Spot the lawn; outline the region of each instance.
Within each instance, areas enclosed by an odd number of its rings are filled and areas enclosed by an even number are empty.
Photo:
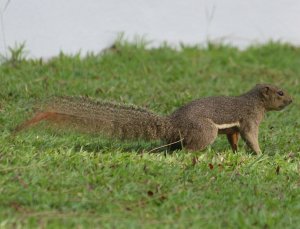
[[[166,45],[151,50],[142,43],[131,44],[121,41],[100,54],[76,55],[71,56],[62,54],[47,61],[24,58],[22,48],[11,50],[12,57],[0,66],[0,228],[164,228],[300,228],[300,111],[300,48],[285,44],[271,42],[265,45],[250,47],[242,51],[230,46],[210,44],[206,47],[181,46],[180,50],[175,50]],[[239,142],[239,151],[233,154],[224,136],[220,136],[215,143],[202,152],[191,153],[183,150],[170,153],[163,149],[158,152],[148,152],[165,143],[161,142],[125,141],[61,130],[55,131],[40,125],[15,135],[10,131],[19,123],[30,116],[35,103],[56,95],[87,96],[97,99],[133,104],[147,108],[160,114],[168,114],[187,102],[197,98],[215,95],[238,95],[263,82],[267,82],[280,86],[292,95],[294,102],[283,111],[268,113],[260,128],[260,145],[263,151],[263,156],[255,156],[249,153],[243,142]]]

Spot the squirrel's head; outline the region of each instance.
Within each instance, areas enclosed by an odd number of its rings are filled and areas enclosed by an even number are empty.
[[[284,108],[291,103],[292,103],[292,99],[290,95],[285,91],[273,85],[267,84],[258,84],[254,87],[259,91],[259,94],[262,99],[265,106],[266,110],[270,111],[271,110],[280,110]]]

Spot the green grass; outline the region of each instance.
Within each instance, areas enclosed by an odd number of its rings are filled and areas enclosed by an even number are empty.
[[[227,46],[210,45],[206,48],[182,46],[181,52],[165,46],[155,49],[148,49],[142,44],[129,44],[125,42],[118,42],[115,47],[101,54],[90,54],[85,57],[60,55],[48,61],[23,59],[21,50],[15,50],[11,59],[5,61],[0,67],[0,228],[30,228],[34,227],[59,228],[222,228],[298,228],[300,224],[300,151],[299,140],[300,114],[299,110],[300,88],[300,49],[287,44],[271,43],[261,46],[251,47],[243,51]],[[30,114],[34,103],[53,95],[85,95],[100,99],[131,103],[148,108],[160,114],[168,114],[177,107],[196,98],[214,95],[237,95],[262,82],[273,83],[287,90],[294,97],[294,102],[285,111],[268,113],[260,129],[260,144],[264,154],[259,158],[248,153],[242,141],[237,154],[232,153],[224,137],[220,136],[215,143],[203,152],[190,153],[185,151],[179,151],[172,154],[164,152],[146,153],[164,143],[156,142],[124,142],[70,132],[55,132],[36,127],[12,137],[10,130]]]

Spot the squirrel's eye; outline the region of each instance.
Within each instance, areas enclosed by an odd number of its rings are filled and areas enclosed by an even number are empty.
[[[280,96],[283,96],[284,95],[283,91],[279,91],[276,93]]]

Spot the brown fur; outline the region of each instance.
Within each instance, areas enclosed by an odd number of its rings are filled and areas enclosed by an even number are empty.
[[[59,127],[68,126],[88,132],[95,132],[103,133],[109,136],[116,137],[123,139],[131,139],[142,138],[148,140],[160,139],[165,141],[171,145],[171,150],[185,148],[192,151],[205,149],[209,144],[213,143],[218,134],[226,134],[229,142],[233,151],[237,151],[237,147],[239,135],[256,154],[261,153],[258,142],[258,127],[264,116],[265,112],[272,110],[280,110],[292,102],[291,98],[287,93],[272,85],[264,84],[260,84],[241,96],[231,97],[223,96],[203,98],[193,101],[181,107],[170,115],[166,116],[159,116],[147,110],[133,106],[121,105],[110,103],[96,102],[86,98],[75,98],[71,97],[57,98],[47,103],[34,117],[20,125],[15,129],[18,131],[44,120],[55,124]]]

